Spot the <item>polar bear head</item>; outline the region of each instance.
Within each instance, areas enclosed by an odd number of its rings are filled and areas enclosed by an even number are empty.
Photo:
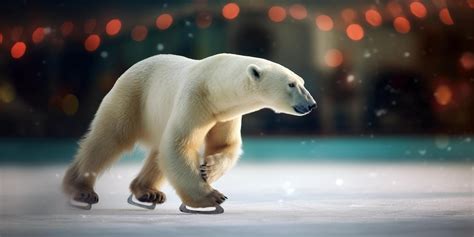
[[[317,106],[315,101],[308,91],[304,86],[304,80],[290,70],[280,65],[276,64],[262,65],[250,64],[247,68],[247,75],[259,98],[265,105],[267,107],[278,113],[284,113],[298,116],[302,116],[307,114]]]

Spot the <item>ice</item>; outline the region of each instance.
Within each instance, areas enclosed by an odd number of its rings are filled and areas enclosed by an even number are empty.
[[[472,211],[472,176],[474,169],[472,163],[455,164],[451,163],[436,164],[416,163],[343,164],[337,163],[241,163],[213,186],[230,198],[222,205],[226,212],[220,215],[192,215],[179,212],[178,208],[181,202],[168,184],[162,189],[167,195],[167,202],[151,211],[129,205],[126,201],[129,194],[128,185],[141,168],[136,164],[121,164],[114,167],[101,176],[97,183],[96,190],[101,200],[89,211],[71,209],[65,205],[66,201],[60,192],[60,185],[66,166],[14,167],[0,167],[0,219],[0,236],[66,236],[70,237],[81,236],[188,236],[199,237],[220,236],[224,237],[245,236],[427,236],[472,236],[474,219]],[[123,179],[117,179],[117,175],[121,175]]]

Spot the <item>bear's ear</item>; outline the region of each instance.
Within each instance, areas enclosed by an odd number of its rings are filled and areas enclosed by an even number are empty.
[[[247,68],[247,73],[250,78],[257,81],[261,79],[262,77],[262,69],[256,65],[254,64],[250,64]]]

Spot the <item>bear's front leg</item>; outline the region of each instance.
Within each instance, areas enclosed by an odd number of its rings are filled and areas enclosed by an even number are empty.
[[[207,130],[203,129],[194,129],[188,133],[182,130],[182,125],[181,128],[176,128],[165,133],[165,138],[160,147],[163,155],[160,160],[160,165],[163,169],[165,175],[180,197],[183,203],[188,206],[197,208],[202,207],[213,207],[222,204],[227,198],[221,193],[213,188],[201,178],[199,171],[199,155],[198,151],[199,147],[203,142]]]
[[[241,117],[236,118],[236,119],[224,122],[220,122],[214,125],[212,129],[207,133],[205,141],[205,156],[203,164],[200,167],[201,177],[209,183],[212,183],[221,177],[226,172],[235,165],[241,153],[242,140],[240,135],[241,123]]]

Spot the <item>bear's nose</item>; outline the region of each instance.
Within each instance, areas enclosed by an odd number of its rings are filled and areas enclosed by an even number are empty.
[[[315,103],[313,104],[308,106],[308,111],[310,111],[317,107],[317,104]]]

